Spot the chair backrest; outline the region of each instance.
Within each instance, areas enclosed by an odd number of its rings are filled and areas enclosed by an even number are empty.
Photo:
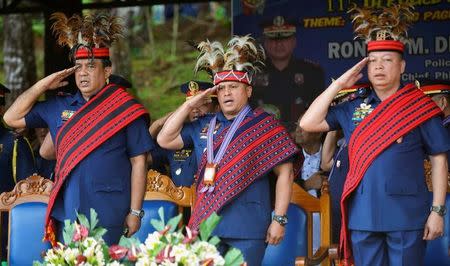
[[[287,214],[289,219],[286,229],[284,238],[282,242],[276,246],[270,245],[267,246],[262,265],[290,265],[317,264],[322,260],[321,265],[329,265],[328,250],[331,244],[331,205],[328,187],[328,183],[325,181],[322,187],[321,193],[321,197],[317,198],[311,195],[296,184],[293,185],[293,190],[290,203]],[[320,229],[321,235],[320,248],[313,255],[313,213],[319,213],[320,217]]]
[[[50,192],[53,186],[53,182],[38,175],[33,175],[18,182],[12,191],[0,194],[0,211],[9,213],[8,247],[8,259],[9,265],[31,265],[34,260],[41,260],[41,253],[50,248],[50,245],[42,240],[44,233],[44,219]]]
[[[155,228],[150,223],[151,219],[159,219],[158,210],[162,206],[164,210],[165,223],[169,219],[177,215],[186,207],[191,207],[194,201],[195,189],[194,187],[177,187],[169,177],[151,169],[147,174],[147,185],[145,197],[143,204],[143,209],[145,214],[141,222],[141,229],[134,235],[143,242],[147,238],[148,234],[154,232]]]

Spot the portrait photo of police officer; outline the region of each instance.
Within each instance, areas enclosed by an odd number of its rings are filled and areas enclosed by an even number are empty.
[[[303,41],[297,35],[297,26],[295,20],[291,18],[287,18],[281,15],[265,18],[261,25],[263,35],[262,40],[266,55],[265,67],[263,71],[255,76],[253,80],[254,91],[253,104],[275,112],[280,114],[280,121],[290,124],[296,122],[300,114],[305,111],[309,104],[320,94],[324,87],[324,73],[322,68],[317,64],[306,59],[294,58],[294,52],[298,42]]]

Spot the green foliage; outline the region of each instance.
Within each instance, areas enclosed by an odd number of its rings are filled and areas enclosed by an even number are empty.
[[[200,224],[200,239],[207,242],[209,239],[213,231],[221,220],[221,217],[219,216],[214,212],[204,221]]]
[[[231,248],[227,253],[225,256],[225,265],[230,266],[238,266],[243,264],[244,263],[244,259],[242,254],[241,251],[235,248]]]

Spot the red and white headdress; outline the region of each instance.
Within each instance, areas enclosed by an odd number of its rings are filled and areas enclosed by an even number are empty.
[[[209,40],[199,43],[198,47],[200,54],[195,67],[195,72],[202,70],[209,72],[213,75],[214,85],[216,85],[224,81],[238,81],[250,85],[252,80],[252,75],[261,70],[260,67],[264,65],[265,54],[263,49],[253,38],[248,35],[244,36],[235,36],[227,43],[228,48],[225,52],[221,43],[216,41],[211,43]]]
[[[120,22],[120,18],[106,14],[87,15],[82,17],[76,14],[69,18],[68,19],[64,13],[59,12],[52,14],[51,19],[55,21],[52,26],[53,31],[56,36],[58,44],[62,46],[68,46],[71,50],[70,57],[76,59],[94,58],[103,59],[109,59],[109,48],[113,42],[122,36],[123,28]]]
[[[367,44],[367,52],[378,51],[396,51],[403,54],[404,48],[404,44],[407,40],[407,30],[414,18],[413,10],[414,6],[406,2],[405,2],[381,9],[359,8],[356,5],[347,12],[353,14],[353,18],[352,22],[354,27],[355,39],[360,38],[365,40]]]

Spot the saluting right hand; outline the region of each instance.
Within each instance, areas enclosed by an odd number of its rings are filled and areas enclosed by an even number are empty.
[[[211,102],[211,100],[210,95],[214,93],[217,89],[218,86],[212,86],[214,87],[205,90],[199,93],[187,101],[186,102],[189,106],[191,108],[197,108],[203,105]]]
[[[74,73],[79,66],[75,66],[70,68],[59,71],[49,75],[42,79],[38,82],[39,85],[44,87],[47,90],[53,90],[67,85],[69,81],[64,81],[64,79]]]
[[[358,63],[348,70],[337,79],[334,82],[338,85],[340,89],[347,88],[349,88],[354,85],[357,81],[363,77],[363,75],[361,72],[368,62],[368,57],[365,57],[365,58],[358,62]]]

